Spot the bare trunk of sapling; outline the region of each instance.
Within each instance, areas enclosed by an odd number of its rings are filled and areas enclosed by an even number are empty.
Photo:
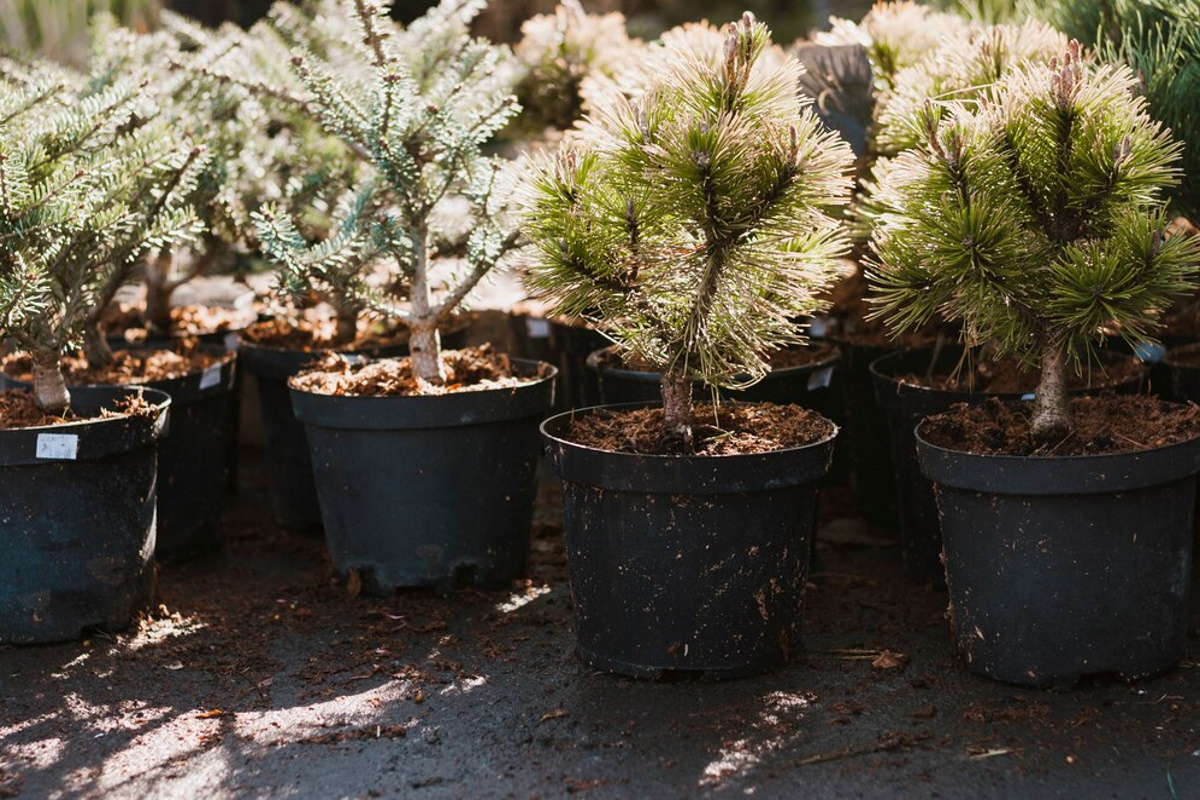
[[[175,286],[170,279],[173,257],[170,249],[163,249],[153,258],[147,261],[144,273],[144,281],[146,289],[146,306],[144,314],[146,326],[157,334],[168,335],[172,326],[170,313],[171,299]]]
[[[1040,340],[1040,375],[1034,401],[1031,422],[1031,433],[1036,440],[1045,444],[1053,444],[1059,442],[1073,431],[1074,425],[1070,412],[1067,379],[1068,364],[1066,351],[1060,338],[1048,334]]]
[[[338,308],[335,323],[334,343],[338,345],[349,345],[357,338],[358,330],[357,326],[359,313],[357,308],[353,309],[344,309]]]
[[[410,328],[410,360],[415,377],[420,381],[436,385],[444,384],[446,376],[441,361],[441,349],[437,315],[434,309],[432,291],[429,282],[428,270],[429,266],[427,249],[428,229],[421,223],[413,230],[413,244],[416,256],[410,293],[411,315],[408,323]]]
[[[692,395],[693,380],[689,377],[686,367],[676,365],[666,370],[661,380],[661,389],[664,413],[663,430],[664,440],[671,445],[678,441],[686,452],[694,452],[695,444],[693,427],[694,417],[694,407]]]
[[[38,353],[33,355],[33,382],[35,403],[39,409],[50,414],[61,415],[70,407],[70,397],[57,353]]]
[[[83,345],[84,355],[88,363],[89,367],[101,369],[111,366],[114,361],[114,356],[106,335],[98,320],[88,321],[83,330]]]

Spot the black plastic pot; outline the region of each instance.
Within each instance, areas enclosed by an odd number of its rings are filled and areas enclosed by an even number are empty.
[[[1161,361],[1168,368],[1171,389],[1175,398],[1183,401],[1200,402],[1200,343],[1169,349]]]
[[[1186,631],[1196,473],[1200,470],[1200,439],[1153,450],[1105,456],[1031,458],[977,455],[940,448],[925,441],[917,428],[917,449],[921,470],[936,484],[944,541],[952,628],[960,651],[972,671],[994,679],[1024,685],[1069,687],[1086,674],[1114,673],[1131,680],[1170,669],[1182,656]]]
[[[368,594],[388,594],[401,587],[428,586],[443,590],[457,586],[503,587],[526,572],[539,447],[537,425],[552,405],[555,368],[547,364],[513,359],[517,374],[537,379],[513,388],[458,392],[437,396],[332,396],[291,389],[296,416],[305,425],[324,528],[334,566],[343,576],[354,570]]]
[[[601,402],[596,372],[587,366],[587,358],[591,353],[608,345],[609,341],[603,334],[584,324],[570,324],[558,319],[548,319],[550,341],[555,352],[559,371],[556,395],[556,407],[562,410],[592,406]]]
[[[893,347],[864,345],[849,338],[826,333],[826,340],[839,347],[842,357],[838,372],[838,382],[840,386],[841,411],[834,419],[844,422],[845,431],[839,438],[838,450],[847,453],[848,472],[853,474],[853,483],[860,513],[873,524],[889,530],[898,529],[899,513],[896,504],[896,484],[888,438],[888,423],[886,415],[875,400],[869,365],[877,358],[899,351]]]
[[[744,389],[719,391],[723,399],[735,402],[767,402],[779,404],[795,403],[837,421],[840,408],[839,385],[836,379],[840,357],[838,349],[831,345],[817,345],[826,351],[811,364],[773,369],[760,381]],[[588,355],[587,366],[598,378],[600,399],[603,404],[644,403],[661,403],[660,372],[627,368],[607,363],[607,357],[612,351],[612,347],[605,347]],[[696,400],[711,400],[711,388],[697,382],[693,393]]]
[[[205,352],[222,360],[206,370],[177,378],[149,381],[139,384],[165,393],[172,398],[170,432],[158,444],[157,557],[166,559],[217,551],[223,544],[222,520],[230,466],[228,448],[236,412],[232,399],[236,373],[236,354],[216,345],[203,345]],[[178,343],[159,340],[146,344],[147,349],[170,347]],[[10,379],[9,383],[16,386],[25,384]],[[139,345],[128,349],[144,349]]]
[[[598,450],[573,443],[567,437],[571,419],[594,408],[556,415],[542,424],[549,465],[561,479],[571,591],[574,604],[578,653],[587,663],[600,669],[638,677],[654,677],[668,671],[693,672],[716,678],[731,678],[772,670],[800,654],[803,600],[818,484],[833,458],[834,434],[810,446],[754,455],[707,457],[646,456]]]
[[[76,639],[89,627],[117,630],[126,627],[151,597],[155,541],[156,443],[165,429],[170,398],[160,391],[110,387],[73,388],[72,406],[79,415],[94,415],[121,398],[140,391],[160,410],[157,416],[122,416],[43,427],[0,431],[0,553],[0,643],[41,643]]]
[[[168,380],[147,382],[147,386],[167,393],[172,399],[170,432],[159,445],[158,538],[156,553],[162,559],[218,550],[223,544],[222,518],[230,470],[229,443],[234,437],[237,409],[234,403],[237,354],[214,345],[206,345],[212,352],[225,354],[224,360],[200,373]]]
[[[992,397],[1013,401],[1033,397],[1022,393],[974,392],[941,389],[903,382],[905,376],[930,373],[938,375],[949,374],[960,361],[963,351],[959,345],[940,349],[935,362],[933,349],[919,349],[887,354],[869,365],[877,402],[887,415],[898,520],[902,553],[909,576],[917,582],[941,585],[944,581],[944,569],[941,562],[942,546],[937,506],[932,483],[922,475],[918,466],[914,430],[923,417],[947,411],[957,403],[981,403]],[[1137,391],[1144,378],[1144,373],[1120,385],[1104,387],[1123,391]],[[1105,358],[1116,360],[1132,357],[1108,353]],[[1077,390],[1073,394],[1083,393],[1089,390]]]

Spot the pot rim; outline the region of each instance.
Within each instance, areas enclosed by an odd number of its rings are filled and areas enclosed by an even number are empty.
[[[937,484],[960,489],[1006,494],[1042,495],[1083,494],[1129,491],[1185,478],[1200,472],[1200,435],[1188,440],[1152,448],[1117,453],[1064,456],[1025,456],[1005,454],[984,454],[935,445],[923,437],[922,430],[928,418],[923,418],[914,428],[919,463],[922,474]]]

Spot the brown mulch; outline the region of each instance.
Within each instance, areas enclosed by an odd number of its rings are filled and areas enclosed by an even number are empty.
[[[928,376],[912,374],[898,377],[900,383],[950,391],[1001,393],[1026,393],[1036,390],[1040,373],[1011,355],[997,359],[981,356],[964,362],[961,368],[946,374],[939,373]],[[1108,363],[1098,363],[1085,366],[1081,373],[1069,372],[1067,378],[1069,390],[1092,389],[1116,386],[1143,376],[1147,370],[1144,364],[1132,358],[1117,358]]]
[[[412,371],[409,357],[375,360],[359,365],[335,354],[329,355],[315,367],[292,378],[289,384],[295,388],[319,394],[350,396],[389,396],[442,395],[457,392],[507,388],[530,382],[531,378],[515,374],[508,355],[496,352],[490,345],[442,351],[442,363],[447,376],[445,384],[435,385],[418,381]],[[543,377],[540,373],[532,379]]]
[[[171,334],[178,336],[196,336],[240,330],[255,321],[256,315],[254,311],[216,306],[185,305],[172,307],[170,311]],[[145,341],[150,334],[144,326],[144,307],[140,304],[121,303],[108,307],[101,320],[102,329],[110,335],[118,336],[131,343]]]
[[[808,445],[826,438],[833,432],[833,424],[816,413],[795,405],[747,404],[714,405],[705,403],[696,406],[695,419],[696,455],[736,455],[762,453]],[[674,444],[662,436],[663,414],[661,407],[627,411],[613,411],[601,409],[577,417],[571,422],[570,437],[573,442],[589,447],[617,452],[656,455],[674,454]]]
[[[1070,405],[1076,429],[1063,440],[1048,446],[1034,440],[1030,432],[1029,421],[1032,404],[1006,404],[994,398],[980,405],[959,404],[952,411],[929,418],[922,428],[923,437],[933,444],[950,449],[988,455],[1047,456],[1103,455],[1144,450],[1180,443],[1200,436],[1200,405],[1168,403],[1150,395],[1108,395],[1073,398]]]
[[[45,427],[93,419],[102,419],[117,416],[156,416],[160,411],[142,397],[140,393],[133,393],[114,402],[111,408],[104,408],[99,416],[83,418],[68,409],[63,415],[48,414],[36,406],[32,389],[9,389],[0,392],[0,430],[11,430],[36,427]]]
[[[168,380],[202,372],[212,366],[222,363],[233,357],[229,354],[218,354],[200,349],[196,340],[188,339],[171,348],[117,350],[113,352],[114,363],[107,367],[91,367],[83,356],[78,353],[64,356],[60,360],[68,385],[116,385]],[[5,374],[17,380],[28,382],[32,381],[32,359],[26,354],[18,353],[6,357],[0,364]]]

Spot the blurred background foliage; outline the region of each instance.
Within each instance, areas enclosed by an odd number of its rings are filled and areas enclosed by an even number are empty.
[[[5,49],[15,52],[37,52],[68,63],[81,64],[87,57],[87,20],[93,12],[108,11],[133,28],[153,29],[161,9],[165,7],[213,26],[229,21],[248,27],[267,12],[272,0],[0,0],[0,41]],[[869,9],[872,0],[583,0],[584,9],[593,13],[619,11],[626,15],[631,35],[652,39],[665,29],[683,22],[704,19],[719,23],[735,19],[748,9],[772,26],[776,42],[792,41],[813,29],[826,27],[830,15],[858,19]],[[521,22],[536,14],[552,12],[558,0],[494,0],[477,22],[477,33],[495,41],[512,43],[519,39]],[[416,18],[430,5],[429,0],[395,0],[393,13],[404,22]]]

